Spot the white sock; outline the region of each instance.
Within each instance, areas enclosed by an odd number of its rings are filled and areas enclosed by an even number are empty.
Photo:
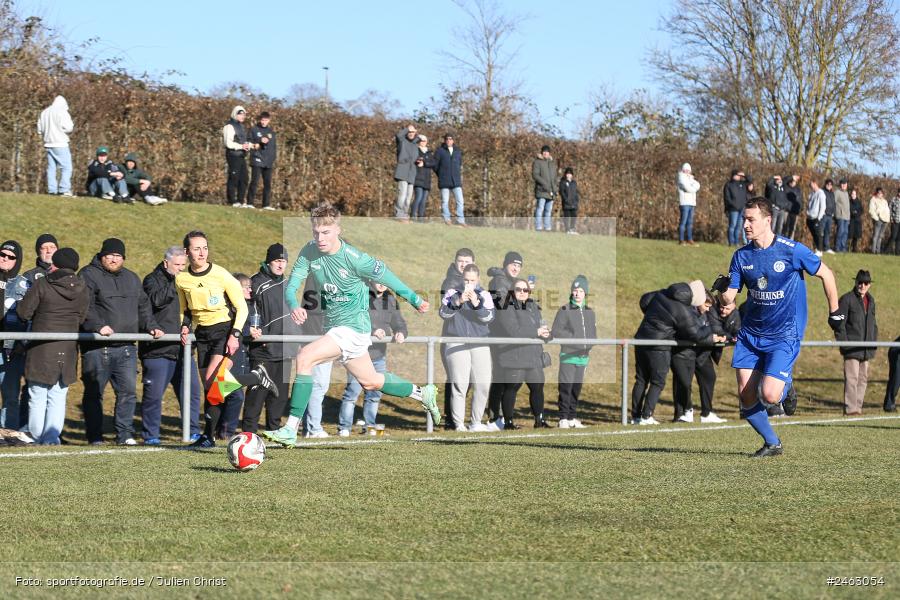
[[[302,421],[302,419],[298,417],[293,416],[289,416],[286,426],[296,432],[298,431]]]

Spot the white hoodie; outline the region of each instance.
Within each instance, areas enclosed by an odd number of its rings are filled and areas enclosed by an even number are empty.
[[[49,107],[42,111],[37,124],[38,133],[43,137],[44,147],[69,147],[69,133],[73,132],[74,126],[68,110],[68,104],[64,96],[58,95]]]

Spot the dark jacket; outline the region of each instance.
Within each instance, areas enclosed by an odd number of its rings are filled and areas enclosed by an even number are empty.
[[[275,162],[277,153],[276,140],[275,132],[269,127],[263,127],[258,124],[250,128],[249,135],[249,141],[260,146],[250,152],[250,165],[259,167],[272,168]],[[267,143],[262,142],[263,137],[269,138]]]
[[[804,202],[800,188],[796,186],[792,186],[789,184],[785,184],[784,187],[785,192],[789,206],[789,210],[790,214],[799,215],[803,208],[803,202]]]
[[[234,133],[231,141],[241,145],[250,141],[245,128],[244,124],[231,117],[226,124],[233,126]],[[246,156],[248,152],[242,149],[240,150],[231,149],[226,147],[225,151],[227,155],[242,156]]]
[[[556,160],[539,157],[533,161],[532,168],[532,176],[534,183],[534,192],[535,198],[543,198],[552,200],[555,196],[555,185],[557,174]]]
[[[711,341],[711,331],[708,325],[703,326],[695,316],[697,312],[691,305],[692,293],[687,283],[675,283],[665,289],[644,294],[640,300],[640,306],[645,315],[634,337],[638,339],[673,340],[681,340],[693,342]],[[666,350],[665,345],[653,349]]]
[[[489,282],[488,288],[494,304],[497,310],[503,310],[511,302],[515,299],[513,291],[514,283],[503,268],[497,267],[492,267],[488,269],[487,273],[491,278]]]
[[[464,289],[450,288],[444,295],[439,311],[439,316],[448,322],[446,335],[456,337],[487,337],[490,332],[488,324],[495,319],[495,309],[489,293],[479,286],[475,290],[481,300],[477,308],[469,301],[457,306],[456,301],[463,293]]]
[[[124,267],[115,273],[111,273],[102,267],[99,254],[95,256],[91,263],[80,271],[79,275],[87,286],[90,296],[90,305],[87,316],[82,325],[82,332],[98,333],[107,324],[116,333],[138,333],[160,328],[153,316],[151,305],[141,281],[135,273]],[[81,344],[82,352],[106,346],[116,346],[133,345],[133,342],[86,342]]]
[[[723,192],[724,210],[726,213],[732,211],[742,211],[748,199],[745,181],[740,181],[730,180],[724,185]]]
[[[499,336],[506,337],[540,339],[536,333],[541,323],[541,312],[539,306],[533,300],[529,299],[522,303],[516,300],[510,303],[506,310],[498,311],[497,322]],[[496,356],[497,364],[506,369],[520,369],[543,368],[542,358],[543,346],[534,344],[510,344],[496,346]]]
[[[440,297],[443,298],[448,290],[453,289],[461,289],[464,285],[464,280],[462,275],[457,268],[455,262],[452,262],[448,267],[445,277],[441,284],[440,291]],[[449,321],[445,320],[443,322],[441,334],[443,336],[448,336]]]
[[[128,169],[127,165],[122,167],[126,184],[131,188],[139,188],[141,179],[145,180],[152,181],[150,175],[145,171],[139,168],[138,161],[138,156],[134,153],[129,153],[125,155],[124,163],[130,161],[134,162],[134,169]]]
[[[433,172],[436,165],[436,159],[434,153],[429,150],[424,152],[419,150],[418,158],[423,161],[423,166],[416,166],[415,187],[430,190],[431,188]]]
[[[153,318],[159,327],[165,334],[177,334],[181,332],[181,327],[179,301],[174,281],[175,277],[167,272],[161,261],[153,271],[144,278],[142,287],[150,303]],[[178,359],[182,348],[180,342],[139,342],[139,355],[141,359],[158,358]]]
[[[251,298],[248,302],[248,308],[251,315],[258,314],[260,318],[260,325],[263,335],[297,335],[301,333],[301,327],[296,325],[290,316],[290,311],[284,296],[286,281],[284,275],[276,276],[271,273],[267,264],[263,262],[259,271],[251,279]],[[276,342],[251,342],[249,349],[250,359],[255,362],[278,360],[294,356],[298,347],[298,343]]]
[[[49,272],[52,264],[41,261],[40,257],[37,257],[35,263],[35,267],[27,271],[23,274],[29,284],[33,284],[38,279],[47,275]]]
[[[568,210],[577,210],[578,208],[580,199],[576,180],[573,178],[570,182],[564,177],[559,180],[559,194],[562,201],[562,208]]]
[[[13,252],[16,257],[15,266],[8,271],[0,271],[0,331],[4,330],[5,315],[8,309],[5,300],[7,296],[7,286],[9,286],[9,297],[15,301],[15,286],[24,287],[27,289],[28,283],[24,278],[19,278],[19,273],[22,261],[23,252],[20,243],[12,241],[14,248]],[[20,286],[18,282],[24,282]]]
[[[397,163],[394,173],[394,179],[398,181],[405,181],[409,183],[414,183],[417,175],[417,169],[415,162],[419,154],[418,144],[418,136],[415,136],[412,141],[407,138],[408,128],[403,128],[395,135],[396,143],[396,151]]]
[[[783,183],[779,186],[773,178],[767,182],[765,190],[765,197],[776,207],[783,210],[790,210],[791,206],[786,193]]]
[[[825,207],[825,215],[828,216],[834,217],[836,209],[836,201],[834,191],[823,188],[826,200]]]
[[[462,151],[459,147],[454,145],[452,155],[446,144],[442,144],[435,154],[435,170],[438,176],[438,185],[440,189],[462,187]]]
[[[36,281],[16,307],[20,319],[32,321],[32,332],[72,333],[77,331],[80,324],[85,320],[90,302],[89,292],[85,283],[69,269],[60,269]],[[52,386],[60,380],[65,387],[75,382],[77,377],[77,341],[36,341],[29,344],[26,359],[25,375],[26,381]]]
[[[113,172],[121,171],[121,168],[116,164],[109,160],[102,163],[95,158],[88,166],[88,170],[87,179],[85,184],[86,190],[94,180],[103,178],[110,179]]]
[[[579,306],[570,298],[569,302],[560,308],[554,319],[552,327],[552,334],[554,338],[580,338],[589,339],[596,338],[596,314],[585,302],[583,306]],[[560,354],[560,361],[562,362],[571,357],[587,357],[593,346],[578,344],[561,345]]]
[[[841,314],[845,315],[845,325],[844,332],[835,336],[838,341],[878,341],[878,331],[874,298],[870,293],[866,294],[868,301],[868,311],[865,310],[862,298],[855,289],[841,296],[838,309]],[[870,360],[875,357],[876,347],[841,347],[840,351],[845,359]]]
[[[722,317],[719,312],[719,304],[715,302],[713,306],[707,314],[707,320],[714,335],[718,335],[725,336],[728,341],[735,341],[740,330],[741,326],[741,315],[739,310],[734,310],[726,317]],[[723,351],[723,347],[714,347],[711,352],[712,359],[718,364],[721,358]]]
[[[851,239],[862,237],[862,216],[865,212],[862,202],[858,197],[856,199],[850,198],[850,221],[848,231],[848,237]]]
[[[401,332],[405,338],[408,334],[407,324],[401,313],[398,300],[390,291],[385,291],[379,298],[374,290],[370,289],[370,297],[369,314],[372,326],[372,333],[379,329],[385,331],[385,339]],[[387,343],[374,343],[369,348],[368,352],[372,360],[376,360],[386,357]]]

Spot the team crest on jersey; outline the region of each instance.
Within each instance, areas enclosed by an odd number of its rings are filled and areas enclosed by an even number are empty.
[[[341,277],[342,278],[346,279],[349,277],[349,273],[346,269],[342,268],[338,268],[338,272]]]
[[[338,292],[338,288],[335,284],[331,283],[326,283],[322,286],[326,292],[330,294],[337,294]]]
[[[760,290],[765,290],[767,287],[768,282],[766,276],[762,276],[758,278],[757,283],[757,288]]]
[[[374,276],[379,276],[383,273],[385,266],[383,261],[379,260],[375,260],[372,272]]]
[[[209,304],[213,306],[217,305],[220,301],[219,297],[215,296],[210,296],[209,300]]]
[[[779,260],[774,263],[773,268],[776,273],[780,273],[784,271],[785,269],[785,264],[784,262]]]

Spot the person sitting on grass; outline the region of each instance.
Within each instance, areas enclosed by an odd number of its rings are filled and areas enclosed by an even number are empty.
[[[133,203],[128,195],[128,191],[123,172],[117,165],[108,159],[108,146],[99,146],[96,151],[96,158],[88,166],[88,175],[86,185],[89,196],[100,197],[111,200],[117,203]]]
[[[132,200],[136,198],[141,198],[149,205],[154,206],[166,203],[168,199],[149,193],[152,181],[150,175],[138,167],[138,156],[134,153],[129,153],[125,155],[124,164],[124,179],[127,187],[128,193]]]
[[[313,389],[313,369],[319,364],[338,359],[366,390],[378,390],[390,395],[415,399],[431,414],[435,426],[440,424],[440,415],[436,402],[436,387],[431,384],[420,387],[389,372],[377,373],[368,352],[370,344],[369,291],[367,280],[384,283],[386,287],[411,304],[420,313],[426,313],[430,304],[409,288],[387,268],[384,262],[367,255],[341,239],[340,211],[326,202],[312,210],[311,217],[313,240],[304,246],[293,266],[285,292],[293,321],[301,325],[306,319],[306,311],[298,301],[297,294],[309,276],[313,276],[321,290],[326,319],[326,334],[302,348],[297,356],[296,375],[291,393],[290,414],[286,425],[277,430],[260,432],[262,437],[287,447],[296,446],[297,433]]]

